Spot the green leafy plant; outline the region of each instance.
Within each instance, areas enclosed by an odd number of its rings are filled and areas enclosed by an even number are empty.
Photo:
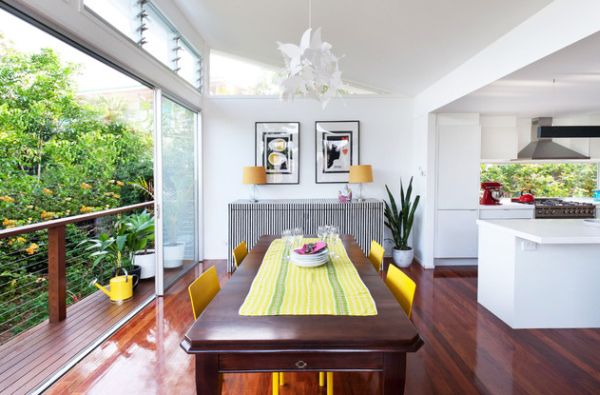
[[[149,246],[151,246],[154,241],[154,218],[148,211],[144,210],[143,212],[136,214],[131,214],[123,218],[119,224],[125,228],[125,234],[127,238],[127,249],[133,254],[142,250],[146,253]]]
[[[113,236],[107,233],[102,233],[95,239],[90,239],[83,242],[91,244],[86,250],[91,251],[90,257],[94,259],[92,266],[94,268],[104,263],[114,266],[114,270],[118,272],[125,266],[130,266],[131,259],[131,255],[127,247],[127,235],[124,234]]]
[[[385,224],[390,230],[392,234],[395,249],[404,250],[408,250],[412,249],[408,244],[409,237],[412,230],[414,219],[414,215],[420,200],[420,195],[417,195],[414,201],[411,201],[412,189],[412,184],[413,178],[411,177],[408,188],[405,192],[401,181],[401,204],[399,210],[394,197],[387,185],[386,188],[389,198],[389,203],[385,200]]]

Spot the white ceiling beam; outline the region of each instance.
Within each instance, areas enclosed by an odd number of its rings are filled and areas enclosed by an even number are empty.
[[[460,66],[426,89],[415,97],[415,117],[432,112],[462,97],[536,61],[597,32],[600,31],[600,0],[556,0],[550,4]]]

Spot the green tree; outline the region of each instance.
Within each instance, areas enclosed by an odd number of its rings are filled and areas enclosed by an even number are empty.
[[[506,196],[517,197],[521,191],[532,191],[536,196],[545,197],[591,197],[596,188],[598,168],[597,163],[539,163],[535,164],[481,164],[481,181],[495,181],[502,183]]]

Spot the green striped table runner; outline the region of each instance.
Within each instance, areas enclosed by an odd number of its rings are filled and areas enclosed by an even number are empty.
[[[277,238],[271,244],[265,255],[261,266],[253,281],[249,292],[239,311],[239,315],[246,316],[292,315],[334,315],[367,316],[377,315],[377,310],[373,299],[348,256],[341,242],[334,247],[337,256],[325,265],[315,268],[305,268],[299,267],[289,261],[288,257],[289,253],[283,240]],[[317,241],[317,239],[304,239],[304,243]]]

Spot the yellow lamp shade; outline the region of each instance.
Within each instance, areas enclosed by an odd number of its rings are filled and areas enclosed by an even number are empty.
[[[369,183],[373,181],[372,165],[354,165],[350,167],[349,178],[349,183],[354,183],[358,184],[363,183]]]
[[[243,184],[251,184],[255,185],[260,184],[266,184],[266,175],[265,168],[260,166],[247,166],[243,168],[243,178],[242,180]]]

